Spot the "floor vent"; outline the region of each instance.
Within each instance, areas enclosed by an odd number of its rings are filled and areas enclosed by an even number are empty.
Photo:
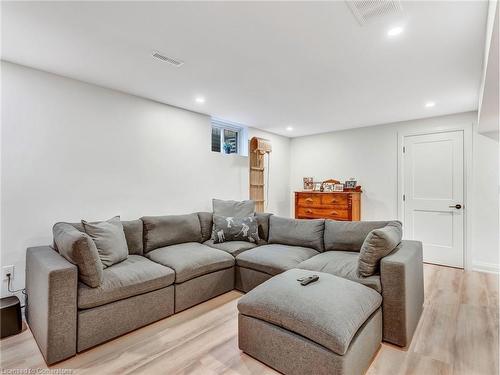
[[[161,61],[165,62],[172,65],[176,67],[179,67],[183,65],[185,63],[182,61],[171,57],[165,56],[156,51],[153,51],[152,56],[157,59]]]
[[[363,25],[376,19],[390,15],[392,16],[397,15],[402,15],[403,13],[402,5],[400,0],[346,0],[346,2],[349,7],[360,24]]]

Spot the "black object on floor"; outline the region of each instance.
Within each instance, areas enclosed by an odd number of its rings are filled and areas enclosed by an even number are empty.
[[[10,297],[0,298],[0,320],[1,324],[0,331],[0,338],[6,337],[20,333],[22,330],[22,326],[21,305],[18,296],[8,296]]]

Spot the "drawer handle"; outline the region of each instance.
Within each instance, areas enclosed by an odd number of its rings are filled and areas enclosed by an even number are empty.
[[[336,199],[332,199],[331,202],[332,203],[337,203],[337,200]]]
[[[306,213],[312,213],[312,210],[308,209],[307,211],[306,209]]]
[[[306,198],[305,201],[310,202],[314,201],[313,200],[312,198]]]
[[[331,215],[336,215],[339,213],[337,211],[333,211],[332,210]]]

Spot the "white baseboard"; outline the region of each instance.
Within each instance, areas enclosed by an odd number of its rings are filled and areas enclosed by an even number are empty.
[[[500,265],[494,263],[480,262],[473,262],[472,266],[472,270],[474,271],[485,272],[489,273],[500,274]]]

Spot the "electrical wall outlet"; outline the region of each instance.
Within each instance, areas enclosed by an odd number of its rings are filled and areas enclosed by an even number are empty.
[[[6,266],[2,267],[2,280],[8,280],[7,274],[8,276],[10,273],[10,278],[13,279],[14,279],[14,265],[8,265],[10,266]]]

